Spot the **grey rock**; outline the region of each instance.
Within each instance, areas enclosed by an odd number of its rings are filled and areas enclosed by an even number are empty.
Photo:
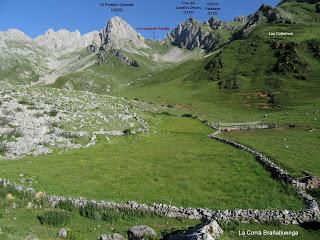
[[[67,238],[68,234],[68,230],[69,231],[67,228],[63,228],[61,229],[60,229],[57,235],[59,236],[57,237],[63,238]]]
[[[117,233],[115,233],[111,235],[109,234],[104,234],[99,237],[99,240],[125,240],[125,238],[121,235]]]
[[[219,238],[223,233],[223,231],[219,225],[216,221],[210,221],[212,222],[202,224],[197,226],[194,228],[189,229],[185,231],[180,231],[170,234],[163,239],[167,240],[214,240],[219,239]]]
[[[128,232],[128,240],[142,240],[150,238],[148,237],[153,237],[157,236],[156,232],[151,228],[147,226],[143,225],[139,226],[135,226],[129,229]]]

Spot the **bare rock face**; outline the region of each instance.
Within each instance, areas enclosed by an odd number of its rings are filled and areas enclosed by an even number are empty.
[[[169,235],[164,238],[166,240],[216,240],[220,238],[220,237],[223,233],[223,231],[217,222],[215,220],[211,222],[206,224],[202,224],[194,228],[185,231],[181,231],[175,232]]]
[[[106,50],[113,48],[116,49],[123,49],[129,51],[133,49],[141,48],[145,48],[149,47],[144,43],[143,37],[139,34],[125,21],[119,17],[113,17],[108,21],[107,25],[100,33],[101,40],[102,44],[102,47]]]
[[[67,30],[63,29],[56,32],[51,29],[49,29],[45,34],[40,36],[35,39],[35,42],[39,45],[53,52],[60,54],[68,53],[76,50],[81,49],[86,47],[92,43],[100,44],[99,32],[92,32],[81,36],[80,32],[78,31],[71,32]]]

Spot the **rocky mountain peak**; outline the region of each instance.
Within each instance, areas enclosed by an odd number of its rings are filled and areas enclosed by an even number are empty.
[[[129,51],[135,48],[145,48],[149,47],[144,43],[143,37],[139,34],[125,21],[119,17],[116,16],[111,18],[108,22],[105,28],[101,30],[100,35],[103,49],[112,49],[110,48],[119,49],[125,49]]]

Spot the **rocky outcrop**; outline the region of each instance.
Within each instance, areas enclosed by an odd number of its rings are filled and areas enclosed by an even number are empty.
[[[214,34],[210,26],[214,27],[219,28],[220,22],[211,21],[206,24],[201,23],[192,18],[187,21],[179,24],[177,28],[173,31],[167,35],[165,41],[171,43],[171,44],[180,48],[185,48],[189,50],[192,50],[196,48],[201,48],[206,51],[210,51],[217,47],[221,42],[221,40],[218,34]]]
[[[101,64],[109,61],[112,55],[114,57],[124,64],[135,67],[139,67],[140,66],[136,60],[132,60],[125,55],[122,51],[118,50],[112,48],[112,49],[104,51],[99,51],[97,54],[98,64]]]
[[[177,231],[170,234],[164,237],[164,240],[214,240],[219,239],[223,232],[222,228],[219,225],[214,219],[213,221],[206,223],[201,224],[193,228],[183,231]]]
[[[233,20],[234,22],[238,22],[245,23],[249,20],[250,16],[245,16],[239,15],[241,16],[236,16]]]
[[[210,28],[214,30],[223,29],[227,30],[232,31],[236,29],[236,27],[232,26],[227,22],[222,21],[216,18],[213,17],[211,18],[206,22],[210,27]]]
[[[180,48],[185,48],[189,50],[192,50],[196,48],[201,48],[208,52],[211,51],[227,41],[229,40],[222,36],[219,30],[228,31],[231,33],[237,29],[237,27],[213,17],[203,23],[202,23],[192,18],[190,18],[185,22],[179,24],[176,29],[166,35],[165,42],[169,43]]]
[[[148,48],[144,41],[143,37],[134,30],[129,24],[119,17],[112,17],[108,22],[105,28],[100,31],[100,35],[102,46],[100,47],[106,50],[110,50],[111,48],[116,49],[123,49],[129,52],[136,52],[136,49],[143,48]]]
[[[157,236],[156,232],[151,228],[147,226],[143,225],[139,226],[135,226],[129,229],[128,232],[128,240],[147,240]]]
[[[248,17],[248,20],[246,24],[240,32],[236,34],[235,38],[244,38],[248,37],[251,32],[256,28],[256,26],[262,23],[284,23],[291,24],[295,23],[290,14],[284,11],[265,4],[263,4],[254,14]]]

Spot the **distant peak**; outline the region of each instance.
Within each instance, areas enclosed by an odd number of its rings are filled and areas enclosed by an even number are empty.
[[[50,34],[54,33],[54,30],[51,28],[47,30],[45,34]]]

